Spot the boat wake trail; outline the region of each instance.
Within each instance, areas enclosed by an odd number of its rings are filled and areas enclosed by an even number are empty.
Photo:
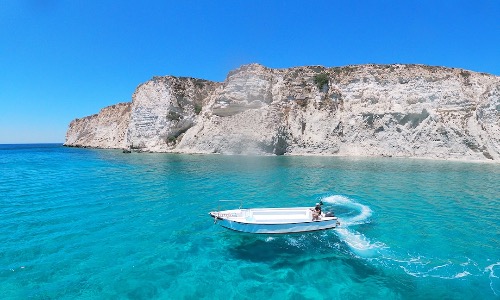
[[[500,262],[496,262],[496,263],[490,265],[486,267],[484,271],[489,273],[490,285],[491,290],[492,290],[495,295],[496,296],[500,296],[500,279],[499,275],[497,275],[500,270]],[[494,272],[496,271],[497,273]]]
[[[483,284],[486,279],[494,295],[500,297],[500,262],[493,259],[482,262],[473,260],[466,256],[454,255],[443,257],[441,253],[436,255],[431,254],[432,252],[419,253],[417,249],[411,250],[403,248],[404,243],[391,245],[378,241],[373,237],[367,236],[368,232],[362,233],[367,228],[372,232],[377,232],[371,224],[373,212],[369,206],[362,204],[349,197],[341,195],[333,195],[320,199],[324,204],[323,211],[334,210],[340,224],[337,228],[316,234],[291,235],[283,238],[275,236],[267,237],[265,242],[276,244],[281,249],[289,249],[290,253],[294,253],[295,249],[309,250],[312,244],[326,247],[321,250],[331,249],[365,261],[369,264],[397,274],[404,273],[411,277],[422,278],[437,278],[445,280],[457,280],[463,283],[472,282]],[[337,236],[338,240],[332,238],[332,233]],[[317,243],[311,239],[317,239]],[[465,282],[464,278],[469,278]]]
[[[358,256],[366,258],[381,255],[383,254],[384,250],[388,248],[384,243],[378,242],[373,242],[362,234],[348,227],[351,226],[369,223],[372,213],[371,209],[367,206],[356,202],[347,197],[339,195],[332,195],[321,200],[325,203],[330,204],[335,206],[337,212],[342,211],[337,216],[341,225],[335,230],[340,239],[347,244],[352,251]]]
[[[500,278],[498,274],[500,271],[500,263],[495,263],[491,264],[485,268],[476,262],[466,257],[443,258],[437,257],[429,257],[418,254],[403,252],[391,248],[383,242],[373,240],[361,233],[351,228],[357,225],[367,224],[371,222],[372,210],[367,206],[359,203],[348,197],[340,195],[334,195],[321,199],[325,204],[325,211],[329,209],[328,205],[332,206],[341,225],[335,229],[335,233],[343,243],[348,246],[350,252],[357,257],[369,261],[370,263],[394,270],[402,270],[407,274],[414,277],[430,277],[451,280],[470,276],[474,277],[488,275],[490,282],[490,287],[495,295],[500,295]]]
[[[356,202],[345,196],[339,195],[333,195],[322,199],[323,202],[334,205],[338,208],[340,207],[344,208],[348,210],[348,212],[343,212],[341,217],[338,218],[344,223],[340,223],[344,226],[347,226],[368,223],[372,213],[371,209],[367,206]]]

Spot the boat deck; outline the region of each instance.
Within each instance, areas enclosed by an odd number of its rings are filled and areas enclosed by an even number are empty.
[[[253,209],[249,215],[246,218],[247,221],[258,223],[267,223],[271,222],[276,223],[292,223],[312,221],[312,215],[310,209],[296,210],[272,210],[274,211]]]
[[[213,214],[225,219],[237,222],[245,223],[264,224],[278,224],[295,223],[312,222],[312,212],[308,206],[303,208],[266,208],[261,209],[257,208],[251,209],[240,209],[217,212],[213,212]],[[337,219],[334,217],[325,217],[323,213],[321,220],[328,220]]]

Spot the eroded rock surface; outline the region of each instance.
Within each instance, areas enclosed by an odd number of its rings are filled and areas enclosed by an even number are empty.
[[[482,160],[500,160],[500,77],[458,69],[417,65],[367,65],[326,68],[319,66],[300,67],[285,69],[272,69],[252,63],[230,72],[223,83],[191,78],[155,77],[137,88],[130,104],[121,104],[103,109],[99,114],[72,121],[67,134],[65,145],[105,148],[130,148],[137,151],[199,153],[245,154],[273,154],[417,157],[428,158]]]
[[[67,146],[82,147],[105,148],[126,148],[128,145],[126,134],[129,126],[130,118],[131,103],[120,103],[102,109],[99,113],[79,119],[76,119],[71,122],[67,131],[65,145]]]

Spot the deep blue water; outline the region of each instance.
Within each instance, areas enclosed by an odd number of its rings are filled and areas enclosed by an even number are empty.
[[[269,157],[160,154],[124,154],[120,151],[67,148],[57,145],[0,145],[0,299],[326,299],[500,299],[500,164],[401,159],[361,159],[330,157]],[[207,213],[217,208],[219,199],[242,199],[244,207],[310,206],[322,199],[325,203],[324,210],[334,210],[342,223],[339,229],[303,234],[265,236],[235,233],[214,224]]]

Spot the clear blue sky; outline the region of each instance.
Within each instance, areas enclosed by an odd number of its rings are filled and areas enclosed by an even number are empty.
[[[243,64],[255,62],[274,68],[310,65],[338,66],[369,63],[413,63],[461,68],[500,75],[500,1],[421,1],[268,1],[189,1],[29,0],[0,0],[0,143],[63,142],[69,121],[96,113],[103,107],[121,102],[129,102],[135,87],[156,75],[190,76],[222,82],[229,71]]]

